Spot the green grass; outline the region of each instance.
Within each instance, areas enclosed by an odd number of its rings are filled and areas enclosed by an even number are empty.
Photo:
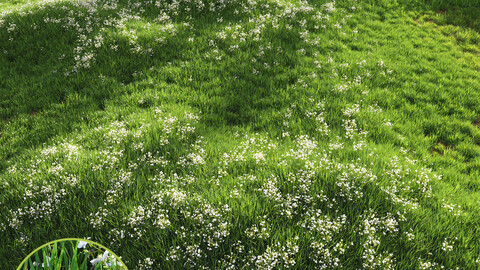
[[[101,269],[116,270],[125,269],[119,261],[111,254],[103,248],[93,243],[75,240],[60,240],[43,245],[31,254],[23,261],[17,269],[21,270],[34,269],[34,270],[41,269],[57,270],[66,269],[72,270]]]
[[[476,16],[480,8],[475,1],[336,1],[242,1],[177,1],[98,0],[49,3],[38,1],[5,1],[0,4],[0,115],[0,231],[3,244],[0,248],[0,269],[13,269],[34,249],[57,238],[90,238],[117,253],[130,269],[236,268],[275,269],[455,269],[479,269],[480,257],[478,203],[480,199],[480,46],[480,27]]]

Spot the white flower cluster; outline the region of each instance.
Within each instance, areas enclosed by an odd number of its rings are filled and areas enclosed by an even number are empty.
[[[453,251],[453,247],[454,243],[453,241],[448,241],[448,240],[446,237],[442,243],[442,248],[440,248],[444,251]]]
[[[252,155],[252,156],[255,160],[257,164],[261,164],[261,163],[265,162],[265,157],[263,153],[261,152],[257,152]]]
[[[380,254],[377,253],[377,248],[381,241],[379,236],[377,233],[377,228],[380,224],[384,223],[388,230],[392,225],[387,223],[391,221],[388,217],[386,220],[387,224],[377,217],[374,212],[370,210],[369,214],[362,220],[363,226],[363,231],[359,233],[363,235],[366,239],[363,245],[363,252],[362,256],[363,260],[363,265],[364,269],[376,269],[380,268],[385,269],[394,269],[394,263],[393,254],[386,252],[386,251]],[[392,229],[396,231],[396,228]]]
[[[252,256],[250,260],[255,267],[255,269],[288,269],[296,265],[295,257],[298,252],[299,248],[295,241],[298,241],[298,237],[294,237],[293,241],[289,241],[284,245],[278,243],[274,245],[268,246],[264,252],[260,255]]]
[[[129,134],[129,133],[126,128],[125,122],[113,121],[108,128],[108,131],[105,135],[106,142],[107,141],[115,144],[119,144],[122,143]]]
[[[173,245],[170,250],[165,259],[167,261],[177,261],[181,258],[181,254],[182,252],[180,246],[173,247]]]
[[[245,230],[245,234],[250,238],[255,239],[268,239],[270,236],[270,232],[268,223],[264,220],[262,220],[258,225],[254,225],[251,227]]]
[[[271,270],[275,269],[280,260],[280,253],[275,251],[269,246],[268,246],[266,250],[263,254],[256,256],[254,260],[255,266],[256,269],[267,270]]]
[[[311,140],[308,135],[298,135],[295,139],[297,150],[291,149],[290,150],[286,155],[285,153],[285,157],[292,157],[295,159],[307,161],[313,154],[316,149],[318,144],[315,140]]]
[[[422,270],[438,269],[438,263],[434,262],[427,261],[421,260],[419,262],[419,269]],[[444,267],[442,266],[441,268],[443,269]]]
[[[155,259],[152,259],[148,257],[143,260],[139,260],[136,267],[137,270],[148,270],[152,269],[153,266],[155,262]]]
[[[221,163],[227,167],[231,166],[235,163],[241,163],[246,162],[249,160],[254,160],[256,164],[262,164],[265,160],[266,156],[271,152],[277,148],[277,144],[268,139],[264,136],[256,134],[250,137],[247,135],[244,136],[244,140],[240,142],[240,144],[233,149],[233,150],[223,154],[221,158]]]
[[[170,204],[173,208],[177,208],[187,200],[187,194],[185,191],[175,188],[173,188],[167,192],[167,195],[170,200]]]
[[[266,179],[261,189],[259,189],[265,196],[267,198],[270,200],[278,202],[282,201],[282,196],[279,190],[276,186],[276,184],[278,181],[276,177],[277,176],[272,175],[267,179]]]
[[[336,11],[335,4],[336,4],[334,0],[333,2],[330,2],[323,5],[322,6],[327,13],[332,13]]]
[[[330,133],[329,127],[325,119],[326,115],[325,106],[325,100],[316,103],[316,108],[314,112],[306,111],[305,114],[308,118],[311,118],[315,120],[316,126],[316,131],[322,135],[327,137]],[[315,103],[315,99],[311,98],[310,99],[310,103]]]
[[[94,229],[101,229],[105,224],[105,219],[107,219],[110,213],[107,208],[101,207],[100,207],[96,210],[98,211],[95,213],[90,214],[87,219]]]
[[[168,217],[165,213],[160,213],[157,217],[154,223],[155,226],[161,229],[164,229],[171,225],[171,223]]]
[[[445,202],[444,198],[442,201],[442,208],[446,209],[447,211],[451,213],[455,216],[459,216],[463,214],[462,209],[461,211],[461,206]]]
[[[15,210],[11,209],[9,211],[8,224],[11,228],[18,229],[24,224],[31,224],[39,220],[50,218],[55,214],[58,207],[61,203],[66,194],[66,190],[62,188],[58,190],[53,186],[49,185],[33,185],[33,179],[28,184],[29,189],[24,195],[24,200],[28,202],[28,204]]]
[[[146,220],[150,219],[152,215],[152,211],[148,209],[146,211],[141,205],[134,208],[126,219],[126,224],[132,227],[137,227],[140,225],[144,224]]]
[[[328,269],[337,267],[341,267],[340,259],[338,257],[342,255],[346,250],[342,240],[334,238],[346,224],[346,216],[342,215],[335,219],[332,219],[326,215],[324,215],[320,209],[308,211],[305,218],[299,225],[308,229],[313,234],[319,234],[310,244],[310,253],[309,258],[316,264],[319,269]],[[333,251],[328,247],[334,246]]]
[[[360,112],[360,106],[359,104],[355,104],[351,106],[346,108],[347,109],[343,110],[343,115],[349,118],[356,115]]]

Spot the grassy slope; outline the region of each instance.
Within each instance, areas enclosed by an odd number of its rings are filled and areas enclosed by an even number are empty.
[[[451,14],[463,9],[446,10],[439,6],[422,6],[413,1],[376,3],[338,3],[336,11],[329,13],[323,3],[312,2],[314,13],[299,11],[294,19],[281,18],[277,30],[268,19],[257,41],[249,37],[243,42],[227,33],[227,39],[218,38],[217,32],[238,23],[246,33],[257,25],[247,20],[269,12],[275,14],[273,2],[258,2],[257,6],[243,9],[241,0],[215,12],[190,10],[159,23],[159,8],[147,3],[137,7],[121,0],[113,11],[73,3],[31,9],[31,14],[12,13],[3,18],[0,28],[0,133],[0,229],[6,244],[0,248],[0,267],[11,268],[31,250],[45,242],[62,237],[90,237],[114,249],[133,269],[148,257],[156,260],[156,267],[252,265],[259,268],[264,263],[280,267],[289,265],[288,258],[293,258],[299,268],[314,264],[332,267],[337,257],[345,268],[388,264],[391,260],[398,269],[420,268],[421,263],[473,269],[480,254],[477,229],[480,152],[480,132],[477,127],[480,98],[478,27],[473,20],[459,21]],[[115,18],[122,7],[139,18],[127,18],[118,29],[104,24],[105,17]],[[184,255],[178,261],[166,260],[167,254],[178,247]],[[68,26],[44,18],[61,19],[69,16],[79,23]],[[96,58],[88,65],[78,60],[92,51]],[[306,44],[298,33],[307,30],[309,41],[319,40],[318,44]],[[246,233],[264,226],[270,235]],[[318,11],[331,16],[329,20],[312,17]],[[174,35],[163,26],[171,22],[177,30]],[[158,225],[165,214],[170,226]],[[94,39],[103,36],[102,46],[95,46]],[[185,111],[197,113],[199,120],[185,115]],[[187,122],[196,127],[194,132],[184,128]],[[346,125],[354,131],[351,139],[346,132]],[[201,156],[206,162],[195,163],[195,156]],[[297,253],[289,246],[289,242],[300,247]],[[320,129],[324,117],[329,129]],[[359,131],[348,120],[355,119]],[[186,165],[176,163],[186,157]],[[88,52],[74,51],[81,46]],[[197,257],[192,249],[204,254]],[[108,201],[115,194],[121,198]],[[438,180],[433,173],[444,176]]]

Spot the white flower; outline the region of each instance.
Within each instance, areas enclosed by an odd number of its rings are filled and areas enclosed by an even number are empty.
[[[108,256],[108,251],[105,251],[103,255],[102,256],[102,257],[97,258],[90,261],[91,264],[95,264],[99,262],[105,261]]]
[[[77,246],[78,249],[85,248],[85,247],[87,244],[87,242],[81,241],[80,240]]]

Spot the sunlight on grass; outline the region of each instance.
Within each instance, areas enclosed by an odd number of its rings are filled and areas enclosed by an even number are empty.
[[[464,21],[453,20],[450,12],[468,12],[466,7],[445,11],[448,2],[394,1],[295,1],[191,0],[169,1],[93,0],[52,2],[7,1],[0,8],[0,230],[4,244],[0,249],[0,268],[9,269],[17,265],[30,249],[57,238],[88,237],[112,249],[132,269],[311,269],[477,269],[480,261],[478,198],[480,150],[479,110],[480,100],[478,29],[467,17]]]

